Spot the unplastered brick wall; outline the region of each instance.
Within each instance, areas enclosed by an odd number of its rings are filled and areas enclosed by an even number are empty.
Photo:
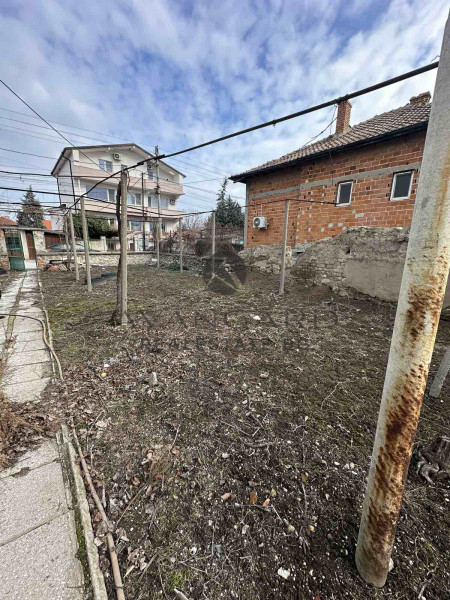
[[[249,202],[247,246],[252,246],[281,243],[283,232],[285,198],[298,199],[291,201],[288,225],[288,245],[292,246],[337,236],[351,227],[359,226],[374,227],[408,227],[411,223],[426,132],[416,132],[389,140],[309,161],[297,166],[254,177],[247,182],[247,191]],[[393,174],[402,170],[414,170],[410,199],[390,201]],[[344,180],[353,180],[352,200],[350,206],[335,206],[338,183]],[[254,216],[267,216],[269,228],[260,230],[252,228]],[[324,202],[333,204],[318,204]]]

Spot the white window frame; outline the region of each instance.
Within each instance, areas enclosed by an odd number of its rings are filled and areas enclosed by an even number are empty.
[[[336,200],[336,207],[347,206],[351,205],[352,197],[354,180],[347,180],[346,181],[342,181],[338,183],[338,186]],[[341,185],[348,184],[350,183],[351,185],[350,192],[349,201],[345,203],[339,203],[339,201],[341,190]]]
[[[414,177],[414,169],[406,170],[394,173],[393,176],[392,184],[391,188],[390,201],[399,201],[409,199],[411,195],[412,185]],[[395,188],[396,179],[398,175],[402,175],[408,173],[411,175],[409,187],[407,196],[399,197],[395,197],[393,196]]]
[[[107,159],[103,159],[99,158],[99,169],[108,172],[112,172],[113,170],[113,162]],[[111,167],[109,170],[106,166],[106,163],[108,163],[112,166]],[[104,164],[102,167],[101,163],[105,163]]]

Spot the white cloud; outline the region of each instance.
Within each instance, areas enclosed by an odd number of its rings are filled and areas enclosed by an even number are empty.
[[[78,0],[75,4],[53,0],[31,3],[27,0],[19,0],[6,7],[1,18],[0,54],[4,79],[46,118],[113,135],[149,147],[158,144],[163,151],[171,151],[291,112],[390,77],[431,61],[439,52],[447,8],[446,1],[394,0],[382,4],[372,0],[346,2],[277,0],[234,0],[178,3],[173,0],[116,2]],[[177,158],[172,164],[188,174],[187,182],[237,172],[296,149],[325,127],[332,115],[326,110]],[[435,71],[353,101],[353,123],[407,102],[410,96],[434,88]],[[62,145],[5,131],[5,126],[28,127],[0,119],[0,147],[57,157]],[[21,163],[49,169],[52,161],[0,152],[0,164],[13,166]],[[214,203],[211,194],[190,190],[190,207],[204,208]],[[29,112],[4,89],[0,95],[0,107]],[[55,133],[35,128],[34,135],[56,137]],[[244,197],[244,186],[233,185],[233,194]],[[198,185],[216,191],[219,180]],[[0,110],[0,115],[37,122]]]

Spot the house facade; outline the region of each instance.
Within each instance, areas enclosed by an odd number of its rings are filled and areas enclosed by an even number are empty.
[[[111,228],[117,229],[116,204],[116,194],[121,175],[113,177],[92,190],[93,186],[110,173],[120,171],[122,167],[131,165],[146,159],[150,159],[154,156],[136,144],[117,144],[64,148],[52,171],[52,175],[56,177],[62,206],[72,206],[77,197],[85,194],[86,215],[107,220]],[[144,250],[144,236],[146,250],[153,244],[153,235],[154,223],[161,217],[162,238],[177,228],[179,218],[184,214],[178,207],[178,200],[183,194],[183,173],[160,160],[159,177],[161,204],[160,214],[158,210],[156,170],[154,164],[144,164],[128,171],[129,180],[127,204],[128,228],[128,245],[131,250]],[[52,219],[54,228],[61,227],[61,219],[56,210]],[[79,210],[79,203],[73,210]]]
[[[338,105],[336,131],[333,135],[248,171],[231,177],[233,181],[246,183],[246,247],[283,242],[284,200],[291,198],[288,229],[288,246],[300,248],[311,242],[333,237],[354,226],[379,227],[407,227],[411,223],[431,104],[429,92],[412,98],[407,105],[382,114],[352,127],[350,125],[351,104],[345,100]],[[266,217],[266,227],[257,228],[254,217]]]

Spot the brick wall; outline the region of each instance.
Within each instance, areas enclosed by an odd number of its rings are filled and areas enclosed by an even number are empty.
[[[335,236],[353,226],[382,227],[406,227],[411,223],[416,193],[418,176],[426,133],[418,132],[328,157],[308,161],[299,166],[287,168],[280,171],[257,176],[247,181],[247,191],[250,203],[248,225],[248,247],[282,242],[284,211],[284,198],[297,198],[304,201],[292,201],[289,216],[288,244],[292,246]],[[413,183],[410,199],[390,201],[393,172],[414,167]],[[351,204],[347,206],[322,205],[305,202],[307,200],[336,202],[338,180],[354,180]],[[254,216],[266,216],[268,220],[268,230],[253,229],[252,222]]]

